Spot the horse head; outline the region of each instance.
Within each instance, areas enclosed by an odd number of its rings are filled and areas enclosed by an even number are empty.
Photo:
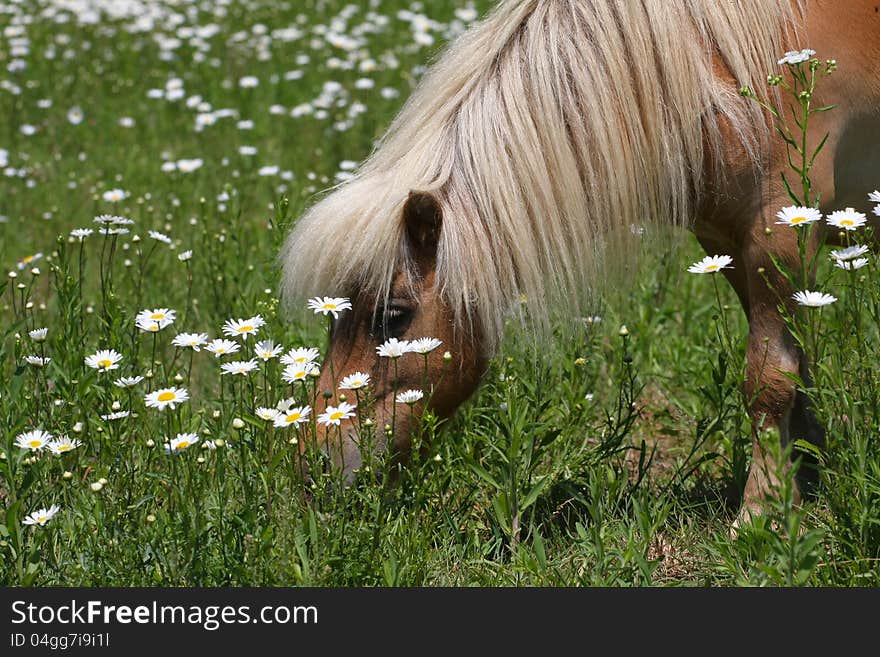
[[[367,453],[378,454],[387,452],[396,462],[405,462],[410,454],[412,437],[426,408],[439,418],[447,418],[474,392],[485,369],[486,359],[478,328],[459,326],[436,281],[438,239],[442,228],[442,210],[433,193],[410,192],[401,212],[402,229],[400,250],[408,255],[391,275],[388,290],[347,289],[352,308],[333,321],[328,352],[317,385],[317,414],[340,408],[342,404],[359,407],[358,415],[338,424],[318,425],[318,443],[350,484]]]

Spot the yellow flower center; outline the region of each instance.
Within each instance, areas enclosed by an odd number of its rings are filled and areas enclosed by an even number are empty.
[[[31,262],[34,258],[36,256],[30,255],[32,256],[27,256],[22,259],[22,262],[26,264],[27,263]]]
[[[845,227],[846,226],[852,226],[854,225],[854,221],[849,219],[843,219],[840,221],[840,225]]]
[[[163,313],[155,313],[151,314],[150,318],[156,320],[160,320],[165,318],[165,314]]]
[[[176,396],[174,392],[167,391],[159,394],[157,398],[158,401],[163,402],[174,400]]]
[[[294,375],[293,379],[302,379],[306,375],[306,371],[299,371]]]
[[[345,414],[346,413],[344,413],[340,411],[336,411],[330,415],[330,419],[333,420],[339,420],[343,418]]]
[[[794,225],[797,224],[807,221],[807,218],[802,216],[797,216],[799,217],[794,217],[790,219],[790,223]]]
[[[42,441],[41,441],[37,439],[32,439],[28,444],[30,448],[34,449],[38,448],[42,446]]]
[[[160,330],[158,323],[151,324],[148,328],[149,331],[156,332]]]
[[[226,352],[225,348],[221,347],[218,347],[216,351],[217,351],[218,354],[222,354]]]
[[[185,449],[189,446],[189,442],[184,440],[184,441],[179,442],[176,447],[177,450],[181,450]]]
[[[39,524],[43,524],[49,520],[49,516],[47,515],[42,515],[38,516],[37,520]]]
[[[354,380],[351,385],[354,386],[359,387],[363,385],[363,382],[360,380]]]
[[[110,359],[103,359],[97,362],[98,367],[104,369],[111,367],[113,363]]]
[[[245,325],[237,328],[237,332],[242,333],[249,332],[254,330],[254,327],[251,325]]]
[[[60,452],[65,452],[70,450],[71,449],[71,445],[67,444],[62,444],[57,447],[57,451]]]
[[[711,265],[707,265],[705,269],[708,272],[718,271],[719,267],[717,264],[709,264]]]
[[[286,416],[285,421],[288,423],[292,423],[300,419],[302,414],[298,413],[293,413]]]
[[[322,305],[322,309],[325,310],[334,310],[337,308],[336,304],[328,303],[326,303]]]

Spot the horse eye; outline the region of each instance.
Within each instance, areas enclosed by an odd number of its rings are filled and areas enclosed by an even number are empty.
[[[413,315],[413,311],[409,308],[401,306],[391,305],[384,308],[380,308],[375,315],[372,331],[373,336],[383,340],[393,337],[398,338],[404,334],[409,325],[412,320]]]

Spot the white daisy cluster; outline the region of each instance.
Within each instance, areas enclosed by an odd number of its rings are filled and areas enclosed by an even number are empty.
[[[436,338],[430,337],[419,338],[411,341],[405,340],[401,340],[392,337],[376,348],[377,354],[382,357],[396,359],[408,353],[415,353],[426,356],[442,344],[442,341]]]
[[[786,206],[776,213],[776,224],[797,228],[814,224],[822,220],[823,216],[819,209],[799,206]],[[854,244],[844,248],[831,251],[830,256],[837,268],[853,272],[869,264],[869,259],[865,257],[869,252],[868,246]],[[824,217],[828,226],[849,233],[867,225],[867,219],[865,213],[860,212],[851,207],[835,211]],[[714,273],[731,266],[733,259],[726,255],[708,256],[700,261],[689,266],[688,272],[700,274]],[[800,305],[810,307],[821,307],[836,302],[837,298],[832,295],[818,291],[802,290],[794,293],[791,297]],[[811,51],[801,51],[786,54],[787,63],[793,64],[807,59],[815,53]],[[873,191],[868,197],[870,201],[879,203],[874,209],[874,213],[880,216],[880,191]]]
[[[776,215],[778,219],[777,224],[795,227],[812,224],[821,220],[823,216],[819,209],[796,206],[788,206],[779,211]],[[835,211],[825,217],[828,226],[848,231],[853,231],[866,225],[867,221],[865,214],[857,211],[850,207],[843,210]]]

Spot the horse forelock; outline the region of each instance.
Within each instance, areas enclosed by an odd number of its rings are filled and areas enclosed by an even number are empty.
[[[331,191],[299,220],[282,250],[283,292],[290,298],[355,291],[381,299],[389,294],[395,275],[417,275],[405,236],[402,209],[410,190],[434,193],[443,214],[436,259],[436,284],[463,330],[479,330],[487,348],[496,345],[512,308],[524,308],[540,327],[559,305],[575,315],[586,291],[614,278],[607,273],[625,268],[629,254],[638,250],[635,226],[688,225],[700,194],[706,160],[721,162],[703,151],[722,147],[719,124],[724,120],[757,162],[765,123],[754,103],[745,103],[728,84],[715,78],[714,65],[719,57],[739,85],[756,85],[770,70],[797,20],[797,6],[786,0],[748,0],[732,3],[703,0],[668,0],[662,3],[556,0],[508,0],[451,45],[424,78],[373,153],[352,179]]]

